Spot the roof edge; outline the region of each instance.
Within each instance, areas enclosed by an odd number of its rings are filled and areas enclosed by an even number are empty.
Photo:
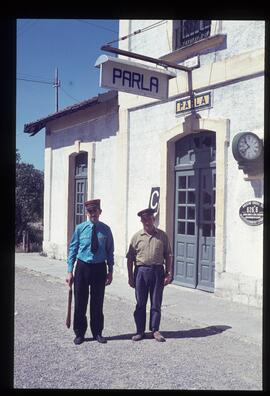
[[[89,107],[117,98],[118,94],[118,91],[112,90],[107,92],[106,92],[81,102],[77,103],[74,105],[65,108],[55,113],[49,115],[45,117],[24,125],[24,133],[27,133],[33,136],[46,126],[47,123],[54,120],[75,112],[81,110],[83,110]]]

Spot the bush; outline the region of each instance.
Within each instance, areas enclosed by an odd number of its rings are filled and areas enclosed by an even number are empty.
[[[26,242],[25,240],[26,247],[23,246],[23,243],[22,238],[20,242],[16,244],[16,251],[19,252],[24,252],[22,251],[31,252],[42,252],[43,230],[43,226],[39,223],[29,223],[25,231],[26,233]]]
[[[18,245],[22,242],[23,232],[28,230],[31,236],[29,239],[32,243],[40,243],[40,234],[35,230],[31,230],[31,223],[40,221],[42,219],[43,211],[43,199],[44,177],[43,172],[35,169],[33,165],[21,162],[19,153],[17,151],[16,156],[16,206],[15,229],[15,237],[16,245]]]
[[[32,252],[38,252],[42,251],[43,231],[43,227],[41,228],[38,223],[36,226],[35,224],[31,224],[29,227],[28,235],[29,241],[29,251]]]

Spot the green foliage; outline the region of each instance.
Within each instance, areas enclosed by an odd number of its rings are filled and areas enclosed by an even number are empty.
[[[28,229],[29,223],[40,221],[42,219],[43,211],[43,201],[44,179],[44,175],[42,171],[35,169],[33,165],[21,162],[20,161],[20,156],[19,152],[16,152],[16,215],[15,220],[16,244],[21,243],[22,231]]]
[[[21,157],[18,149],[16,149],[16,164],[17,164],[21,161]]]

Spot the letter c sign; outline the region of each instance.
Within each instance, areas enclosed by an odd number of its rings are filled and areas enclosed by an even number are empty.
[[[159,206],[160,188],[161,187],[153,187],[151,190],[150,198],[149,203],[149,208],[154,209],[157,213]]]

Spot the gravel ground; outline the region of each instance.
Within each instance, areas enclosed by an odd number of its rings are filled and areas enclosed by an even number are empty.
[[[134,305],[130,301],[114,296],[105,296],[104,308],[105,324],[103,334],[108,340],[108,344],[100,344],[93,340],[89,329],[86,342],[78,346],[73,343],[74,335],[73,330],[65,328],[65,320],[67,301],[67,286],[59,279],[29,270],[16,268],[15,297],[14,381],[14,388],[65,389],[134,389],[233,390],[262,390],[262,373],[261,346],[226,332],[226,327],[212,326],[202,328],[194,322],[162,315],[161,330],[168,340],[164,343],[158,343],[148,335],[146,339],[139,342],[130,341],[135,329],[133,317]]]

